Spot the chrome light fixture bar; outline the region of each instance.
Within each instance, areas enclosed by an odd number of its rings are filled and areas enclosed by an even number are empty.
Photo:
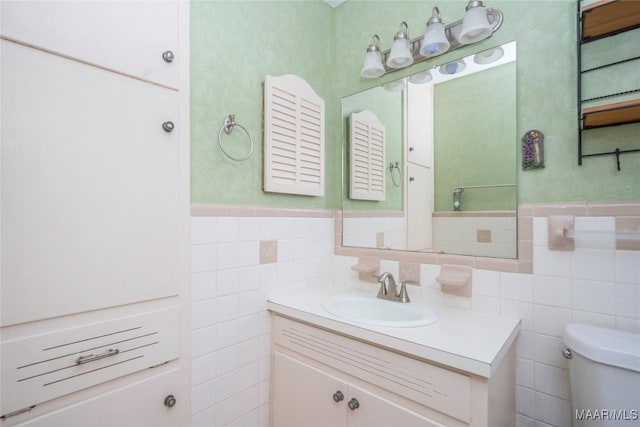
[[[466,45],[475,43],[490,37],[493,33],[499,29],[503,21],[503,13],[498,9],[484,7],[482,1],[476,0],[469,0],[464,18],[444,26],[444,33],[449,46],[442,42],[441,48],[436,49],[432,46],[422,46],[427,38],[425,33],[408,41],[410,54],[413,60],[408,62],[404,67],[414,64],[454,50]],[[403,67],[390,67],[387,63],[393,49],[388,49],[380,53],[381,63],[384,69],[384,74],[395,71]],[[427,23],[427,32],[429,27],[435,25],[442,25],[439,12],[436,6],[432,16]],[[478,16],[484,17],[485,11],[488,27],[478,23]],[[402,22],[401,29],[406,29],[406,23]],[[467,26],[463,26],[466,20]],[[470,14],[473,21],[469,19]],[[470,22],[473,23],[470,29]],[[363,75],[365,77],[373,77]]]

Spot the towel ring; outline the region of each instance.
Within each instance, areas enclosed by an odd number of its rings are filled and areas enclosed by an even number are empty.
[[[251,156],[254,146],[253,140],[247,130],[241,125],[236,123],[235,119],[235,115],[227,115],[224,120],[223,126],[220,129],[218,135],[218,140],[219,146],[224,155],[230,159],[236,161],[243,161],[247,159]],[[249,149],[246,155],[242,157],[234,157],[227,153],[223,147],[222,140],[222,134],[223,130],[227,135],[230,135],[235,127],[239,128],[245,133],[248,138],[250,144]]]
[[[399,162],[391,162],[389,166],[390,171],[391,173],[391,177],[393,184],[395,187],[399,187],[402,179],[402,173],[399,167]],[[397,177],[398,176],[397,182],[394,173],[394,169],[398,171]]]

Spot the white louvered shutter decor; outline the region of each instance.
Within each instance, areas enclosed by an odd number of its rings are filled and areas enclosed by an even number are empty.
[[[320,98],[306,81],[296,75],[284,75],[279,77],[265,76],[264,95],[264,191],[271,192],[317,196],[324,196],[324,143],[325,135],[324,100]]]
[[[372,112],[365,110],[358,113],[352,113],[350,119],[350,199],[385,201],[385,177],[386,173],[385,162],[385,127]]]

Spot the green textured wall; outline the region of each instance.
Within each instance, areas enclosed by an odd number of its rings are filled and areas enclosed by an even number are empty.
[[[215,203],[297,208],[334,208],[340,205],[341,166],[339,117],[340,103],[333,90],[334,58],[332,35],[334,10],[319,0],[308,1],[191,1],[191,202],[196,203]],[[325,101],[326,141],[325,197],[297,196],[262,192],[262,140],[263,84],[265,75],[279,76],[284,74],[295,74],[306,80]],[[237,122],[246,128],[254,139],[255,149],[251,158],[243,162],[234,162],[224,157],[218,146],[218,133],[226,114],[235,114]],[[247,150],[247,141],[239,130],[229,137],[223,136],[223,143],[238,156]]]
[[[434,184],[435,190],[434,211],[453,211],[453,189],[458,186],[475,185],[515,184],[517,171],[516,147],[512,139],[516,132],[516,63],[509,63],[501,66],[434,85]],[[518,207],[516,187],[465,189],[462,195],[462,211],[503,210],[514,210]]]
[[[401,21],[407,21],[411,38],[423,32],[432,7],[437,5],[446,24],[463,17],[466,0],[432,2],[418,1],[347,1],[336,9],[336,27],[337,88],[339,94],[350,94],[429,68],[436,63],[443,63],[492,46],[517,40],[517,132],[512,141],[520,147],[520,139],[529,129],[538,129],[545,134],[545,169],[525,171],[518,167],[518,195],[520,203],[574,201],[640,200],[640,153],[621,155],[622,171],[616,171],[615,155],[585,159],[582,167],[577,164],[578,139],[577,120],[576,4],[574,0],[531,1],[484,1],[486,6],[499,8],[506,15],[501,29],[489,39],[393,73],[373,81],[363,79],[359,75],[366,48],[373,34],[379,34],[383,50],[388,49]],[[590,130],[585,135],[585,147],[589,152],[639,146],[640,124]],[[616,48],[637,49],[639,38],[626,37]]]
[[[341,191],[341,153],[340,98],[431,67],[436,60],[430,60],[372,81],[363,79],[359,75],[366,48],[373,34],[379,34],[383,49],[388,48],[401,20],[407,20],[412,38],[422,32],[434,3],[419,1],[348,1],[334,9],[319,1],[194,1],[191,5],[191,168],[192,202],[252,204],[270,206],[316,208],[339,208]],[[486,1],[485,5],[500,8],[506,16],[502,28],[488,40],[439,57],[437,62],[445,62],[485,48],[513,40],[517,40],[517,134],[513,136],[514,144],[520,145],[520,139],[527,130],[538,129],[545,134],[545,169],[518,172],[519,202],[640,200],[640,154],[621,155],[622,171],[616,171],[614,155],[586,159],[582,167],[577,165],[576,40],[576,4],[574,0]],[[262,84],[265,74],[280,75],[287,73],[297,74],[306,79],[326,101],[327,137],[325,198],[267,194],[262,192],[261,122],[262,112]],[[239,123],[248,128],[256,141],[256,152],[249,162],[235,163],[224,159],[218,150],[216,138],[224,116],[234,112]],[[584,137],[587,152],[637,146],[640,124],[590,130]],[[437,3],[446,24],[462,17],[467,0],[450,0]],[[637,46],[638,39],[628,38],[622,46]]]

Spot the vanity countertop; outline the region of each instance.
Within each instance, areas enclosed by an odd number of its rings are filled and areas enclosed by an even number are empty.
[[[470,373],[489,378],[494,373],[503,357],[517,337],[521,320],[504,316],[481,313],[468,310],[432,305],[427,306],[438,315],[438,321],[430,325],[418,327],[382,327],[348,321],[328,313],[321,305],[325,299],[336,294],[358,294],[375,295],[375,291],[367,291],[343,287],[332,287],[302,292],[295,295],[274,297],[268,300],[268,308],[271,312],[374,344]]]

